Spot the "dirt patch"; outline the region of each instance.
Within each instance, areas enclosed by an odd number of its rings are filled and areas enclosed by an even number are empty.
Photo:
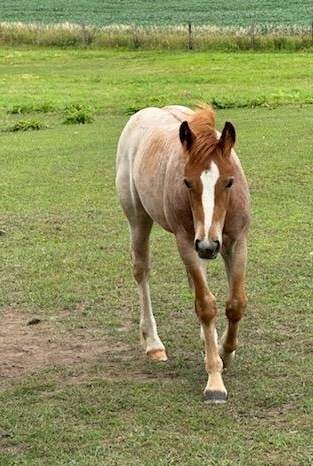
[[[100,339],[96,331],[84,328],[71,332],[67,330],[58,322],[60,316],[43,320],[36,317],[32,318],[17,311],[10,310],[2,314],[0,328],[0,381],[19,377],[24,375],[53,367],[68,366],[91,361],[108,354],[129,353],[129,349],[125,344],[117,343],[113,345],[108,345],[104,338]]]
[[[0,317],[0,392],[7,390],[9,386],[17,380],[28,375],[33,375],[41,371],[58,368],[66,370],[55,371],[49,375],[49,380],[54,380],[61,386],[75,385],[89,383],[93,380],[124,381],[136,381],[153,382],[157,380],[169,380],[183,378],[177,374],[175,369],[160,364],[156,364],[144,366],[135,362],[146,360],[139,344],[134,347],[123,341],[108,339],[101,329],[93,327],[88,328],[84,327],[69,330],[69,323],[73,317],[70,311],[63,311],[51,317],[43,318],[24,314],[18,310],[11,309],[2,313]],[[131,324],[127,323],[118,329],[120,333],[129,333]]]

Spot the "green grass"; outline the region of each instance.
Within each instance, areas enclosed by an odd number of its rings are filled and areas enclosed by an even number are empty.
[[[231,3],[227,0],[212,0],[209,4],[204,0],[199,0],[195,2],[184,0],[154,1],[152,9],[150,1],[144,0],[137,0],[130,2],[119,0],[114,2],[95,0],[70,0],[56,3],[52,0],[24,0],[22,4],[18,4],[13,0],[8,0],[1,2],[0,15],[2,21],[20,21],[32,23],[51,23],[72,22],[80,24],[104,25],[115,24],[160,25],[178,25],[183,24],[190,20],[196,24],[205,25],[233,26],[246,27],[254,24],[297,25],[308,25],[313,18],[312,2],[308,0],[285,1],[279,0],[274,3],[263,0],[254,0],[249,2],[249,9],[245,0],[240,0]]]
[[[312,105],[305,104],[312,92],[310,62],[305,55],[262,55],[212,55],[124,53],[1,50],[1,80],[7,92],[1,95],[1,130],[25,114],[39,118],[49,126],[44,131],[1,132],[0,299],[2,322],[1,339],[11,324],[7,316],[19,315],[26,322],[36,316],[42,322],[29,330],[34,335],[27,350],[31,352],[41,334],[47,348],[47,364],[21,372],[22,359],[8,369],[3,358],[7,353],[3,345],[1,364],[8,372],[0,380],[0,464],[4,466],[69,466],[157,466],[181,464],[223,466],[308,466],[312,461],[311,435],[312,401],[310,395],[312,265],[311,219],[312,193]],[[252,198],[252,219],[247,280],[249,311],[242,324],[237,360],[224,377],[230,397],[225,407],[202,404],[201,393],[206,380],[198,327],[183,267],[177,255],[173,238],[158,227],[153,232],[152,298],[161,337],[168,348],[169,362],[160,365],[147,361],[138,344],[138,300],[129,262],[127,225],[116,200],[114,184],[116,142],[131,109],[151,104],[179,103],[190,104],[198,100],[208,100],[211,95],[223,102],[251,102],[263,95],[267,103],[264,107],[218,109],[219,128],[226,119],[234,123],[238,135],[237,149],[250,182]],[[210,286],[217,297],[220,311],[219,332],[224,325],[223,310],[226,286],[221,259],[209,264]],[[66,106],[78,103],[95,109],[95,120],[89,125],[62,125]],[[74,355],[85,342],[100,350],[93,356],[80,360],[53,357],[49,340]],[[21,343],[13,335],[13,346],[18,353]],[[12,108],[21,108],[21,113],[6,113]],[[279,100],[269,99],[278,92]],[[41,111],[49,103],[49,112]]]
[[[48,49],[31,51],[20,49],[0,49],[0,79],[2,88],[7,90],[0,95],[0,113],[3,128],[12,121],[21,119],[20,114],[35,113],[44,121],[51,114],[59,115],[63,122],[65,108],[78,106],[98,112],[130,113],[147,105],[164,105],[170,102],[178,102],[191,105],[198,101],[214,102],[218,107],[251,107],[258,106],[273,107],[283,104],[305,104],[313,102],[313,86],[312,82],[313,66],[310,54],[303,53],[295,54],[261,54],[247,53],[243,54],[203,53],[170,53],[98,51],[69,51]]]

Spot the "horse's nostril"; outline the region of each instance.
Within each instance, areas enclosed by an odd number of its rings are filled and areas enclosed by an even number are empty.
[[[220,241],[218,240],[214,240],[214,244],[217,251],[221,250],[220,249]]]
[[[200,241],[201,240],[197,239],[195,241],[195,249],[198,253],[199,249],[199,245]]]

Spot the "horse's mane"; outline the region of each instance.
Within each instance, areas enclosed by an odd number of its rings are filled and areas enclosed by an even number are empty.
[[[215,127],[216,123],[216,119],[215,112],[210,105],[203,104],[199,105],[194,114],[190,117],[189,121],[189,125],[191,130],[196,137],[195,142],[190,155],[195,156],[200,156],[204,153],[211,152],[216,145],[218,140]]]

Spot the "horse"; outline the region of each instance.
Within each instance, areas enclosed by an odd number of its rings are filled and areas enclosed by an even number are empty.
[[[226,121],[221,134],[216,128],[216,114],[211,106],[204,104],[193,110],[180,105],[172,105],[161,108],[151,107],[145,108],[130,117],[119,138],[117,149],[116,184],[119,201],[128,221],[130,236],[130,248],[133,267],[133,274],[138,286],[140,306],[140,340],[149,358],[160,361],[167,361],[167,353],[159,336],[150,298],[149,279],[150,261],[149,236],[154,222],[175,236],[178,251],[186,269],[188,278],[194,293],[194,308],[200,322],[201,334],[205,350],[205,365],[208,377],[204,393],[204,402],[223,403],[227,401],[227,392],[222,377],[223,369],[228,368],[235,355],[237,345],[239,321],[245,313],[247,302],[245,287],[245,274],[247,259],[247,239],[250,213],[248,184],[238,157],[234,150],[236,135],[234,125]],[[228,282],[228,294],[226,304],[226,328],[219,343],[216,329],[217,309],[216,300],[207,283],[206,264],[220,253],[224,260]]]

